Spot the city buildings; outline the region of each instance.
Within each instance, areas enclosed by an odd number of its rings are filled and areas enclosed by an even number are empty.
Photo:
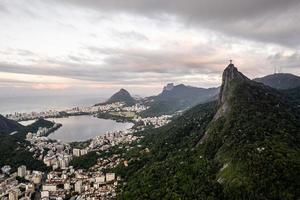
[[[23,178],[24,176],[25,178],[26,172],[26,166],[22,165],[23,166],[18,167],[17,173],[19,177]]]
[[[129,165],[129,161],[124,159],[121,154],[112,154],[107,157],[98,157],[96,164],[88,169],[79,169],[69,165],[75,157],[85,156],[90,152],[102,153],[100,152],[110,152],[112,148],[118,148],[127,151],[133,148],[131,145],[139,142],[142,136],[134,136],[135,129],[130,129],[123,131],[117,131],[105,133],[89,140],[88,146],[72,148],[69,144],[54,140],[50,140],[47,136],[51,128],[44,128],[40,127],[36,133],[28,132],[25,139],[31,144],[27,146],[27,150],[33,153],[33,157],[43,162],[52,170],[45,172],[29,170],[30,166],[21,165],[17,167],[17,172],[11,174],[11,167],[7,165],[2,166],[0,176],[0,200],[5,199],[32,199],[33,195],[37,195],[36,188],[38,188],[38,194],[42,200],[61,199],[72,197],[79,199],[108,199],[115,198],[116,194],[116,190],[121,178],[114,173],[106,173],[107,170],[115,167],[120,164]],[[84,113],[91,114],[99,112],[107,112],[111,111],[120,112],[131,112],[138,113],[147,108],[141,105],[135,105],[130,107],[126,107],[121,103],[115,103],[113,104],[81,108],[77,107],[66,111],[69,115],[80,113]],[[142,128],[149,125],[153,125],[153,127],[159,127],[168,123],[172,116],[164,115],[159,117],[143,118],[135,116],[134,120],[137,122],[142,122]],[[60,116],[60,112],[54,111],[34,113],[25,114],[15,113],[15,115],[10,115],[11,118],[19,120],[26,119],[36,119],[43,116],[46,117]],[[19,182],[18,177],[23,178],[27,182]],[[145,151],[150,150],[146,148]]]

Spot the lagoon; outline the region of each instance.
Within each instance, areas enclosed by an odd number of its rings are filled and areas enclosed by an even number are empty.
[[[54,122],[62,124],[62,127],[57,130],[49,135],[48,137],[52,139],[59,140],[63,142],[72,142],[85,141],[93,138],[100,135],[103,135],[108,132],[119,131],[129,129],[134,125],[131,123],[122,123],[114,121],[115,120],[97,118],[89,115],[82,115],[80,116],[72,116],[65,118],[52,118],[46,119]]]

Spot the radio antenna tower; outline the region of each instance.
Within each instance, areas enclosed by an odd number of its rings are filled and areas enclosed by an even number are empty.
[[[275,75],[276,73],[277,69],[276,71],[276,66],[274,66],[273,71]]]
[[[282,73],[282,68],[283,67],[279,66],[278,71],[278,73]]]

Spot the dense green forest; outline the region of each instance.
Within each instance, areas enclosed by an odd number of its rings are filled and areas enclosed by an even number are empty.
[[[13,135],[9,135],[8,133],[4,133],[0,134],[0,166],[6,165],[10,165],[14,171],[17,167],[21,165],[26,165],[29,169],[36,170],[47,171],[48,169],[44,163],[33,158],[33,153],[29,152],[27,148],[30,144],[24,140],[28,132],[37,132],[39,127],[45,127],[49,128],[53,126],[54,123],[44,119],[40,119],[35,122],[27,126],[17,126],[17,129],[12,130],[18,132]]]
[[[176,197],[184,197],[194,199],[201,193],[206,193],[220,187],[218,183],[214,179],[208,180],[204,179],[208,176],[215,176],[214,173],[218,168],[217,163],[210,163],[200,157],[200,151],[196,148],[196,145],[205,132],[205,128],[213,117],[214,111],[216,106],[216,102],[200,105],[188,111],[177,119],[165,126],[154,131],[150,130],[139,134],[147,135],[140,144],[142,145],[128,152],[129,166],[125,168],[122,164],[114,170],[118,173],[125,179],[127,183],[121,190],[123,191],[119,197],[122,199],[176,199]],[[189,187],[194,184],[200,187]],[[218,198],[219,193],[212,196]],[[203,171],[207,168],[211,169],[208,171]]]
[[[285,90],[281,91],[286,95],[287,95],[291,102],[292,102],[300,106],[300,87],[296,87],[296,88]]]
[[[15,171],[18,166],[22,165],[26,165],[28,169],[35,170],[47,171],[48,168],[47,168],[42,161],[39,161],[33,158],[33,154],[26,150],[29,144],[28,142],[18,138],[11,136],[3,134],[0,134],[0,167],[4,165],[9,165],[11,166],[13,171]]]
[[[123,186],[119,188],[118,199],[125,199],[297,199],[300,195],[299,190],[300,178],[299,174],[300,168],[300,110],[296,105],[288,103],[282,93],[258,83],[249,80],[241,81],[232,80],[227,94],[227,102],[230,108],[224,115],[217,119],[212,120],[219,106],[215,103],[199,105],[189,110],[169,124],[161,128],[141,133],[146,136],[141,142],[142,147],[137,147],[129,152],[129,167],[119,166],[114,170],[121,175],[124,181]],[[205,140],[200,140],[205,134]]]

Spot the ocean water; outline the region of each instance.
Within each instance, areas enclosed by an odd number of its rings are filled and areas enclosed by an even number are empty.
[[[83,115],[81,116],[73,116],[66,118],[62,118],[46,119],[53,121],[57,123],[61,123],[63,125],[59,129],[49,135],[48,137],[54,139],[59,140],[65,142],[84,141],[109,132],[124,130],[131,128],[134,125],[131,123],[123,123],[117,122],[113,120],[104,119],[100,119],[89,115]]]
[[[12,97],[0,97],[0,114],[10,114],[16,112],[20,112],[43,111],[52,109],[59,110],[76,107],[77,106],[89,106],[103,101],[107,98],[102,98],[98,96],[91,96],[77,95],[75,96],[34,96]]]

